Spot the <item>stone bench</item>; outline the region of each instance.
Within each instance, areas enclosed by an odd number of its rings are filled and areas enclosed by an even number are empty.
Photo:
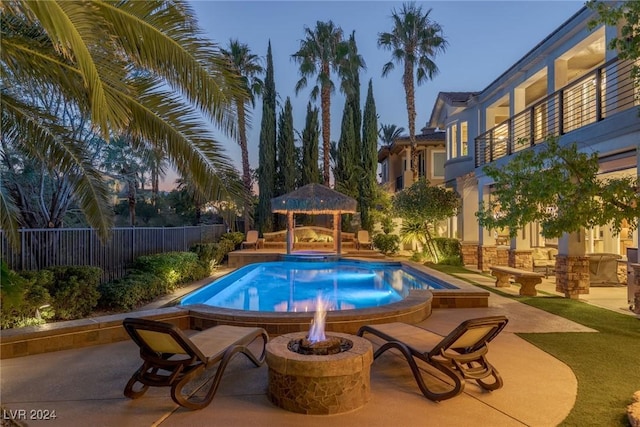
[[[491,266],[490,269],[492,275],[496,277],[495,287],[510,287],[510,278],[513,277],[515,282],[520,284],[521,286],[519,293],[520,295],[529,296],[536,296],[537,294],[536,285],[541,283],[542,279],[545,275],[540,273],[504,266]]]

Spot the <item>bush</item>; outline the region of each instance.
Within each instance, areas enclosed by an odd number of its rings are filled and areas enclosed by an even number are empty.
[[[53,280],[53,274],[49,271],[26,272],[19,274],[10,270],[5,266],[7,270],[3,272],[2,283],[0,290],[0,325],[2,329],[35,325],[44,323],[46,318],[53,317],[49,310],[39,309],[50,302],[50,297],[47,287]]]
[[[222,234],[220,238],[221,244],[223,240],[228,240],[234,243],[234,248],[241,244],[245,239],[245,234],[241,232],[231,232],[229,233]]]
[[[218,243],[199,243],[190,248],[190,251],[196,253],[199,261],[203,267],[210,275],[213,271],[217,265],[216,258],[216,254],[218,247]]]
[[[51,296],[51,305],[55,313],[56,319],[67,320],[85,317],[90,314],[97,305],[100,295],[98,287],[102,273],[101,269],[97,267],[87,266],[59,266],[47,268],[53,273],[53,280],[48,289],[48,291]]]
[[[179,285],[204,278],[210,276],[210,271],[203,260],[211,256],[218,247],[198,245],[196,252],[172,252],[139,257],[134,263],[134,269],[123,278],[104,284],[100,286],[100,306],[104,308],[129,310],[175,290]]]
[[[392,234],[378,234],[373,237],[373,241],[374,247],[381,251],[384,255],[392,254],[396,253],[399,249],[399,243],[400,241],[399,236]]]
[[[439,264],[450,265],[462,265],[461,248],[460,243],[458,239],[450,238],[435,238],[431,241],[436,247],[436,249],[440,255]]]
[[[198,255],[193,252],[170,252],[138,257],[134,263],[134,269],[152,274],[163,280],[169,291],[176,289],[178,285],[187,282],[200,279],[209,276],[203,265],[199,262]]]
[[[128,310],[135,308],[141,304],[152,300],[169,292],[165,282],[159,277],[150,273],[134,270],[124,277],[114,281],[100,285],[99,290],[101,295],[100,300],[100,306],[104,308]]]
[[[228,253],[235,250],[236,245],[233,240],[227,239],[222,239],[218,244],[214,257],[214,260],[217,265],[221,264],[228,259]]]

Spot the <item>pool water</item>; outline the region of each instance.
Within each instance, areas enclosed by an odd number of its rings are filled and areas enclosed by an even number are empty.
[[[318,295],[328,302],[329,310],[359,309],[384,305],[403,300],[408,294],[410,289],[431,289],[456,288],[451,285],[417,271],[408,271],[398,262],[371,262],[344,260],[326,262],[310,261],[282,261],[258,263],[245,266],[221,278],[186,296],[181,300],[180,305],[203,304],[216,307],[253,311],[282,312],[299,312],[314,311]]]

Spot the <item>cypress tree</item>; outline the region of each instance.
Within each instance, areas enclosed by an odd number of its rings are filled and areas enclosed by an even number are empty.
[[[260,138],[259,143],[259,159],[258,176],[259,194],[257,218],[257,226],[259,231],[264,232],[268,232],[273,230],[273,215],[271,212],[270,200],[275,196],[276,162],[276,93],[271,45],[269,40],[266,62],[266,74],[264,82],[263,95],[263,103]]]
[[[360,182],[359,197],[362,228],[372,231],[373,223],[370,213],[374,203],[375,188],[377,185],[377,153],[378,129],[376,108],[373,93],[372,80],[370,80],[364,109],[362,133],[362,168],[364,177]]]
[[[305,127],[302,133],[302,177],[301,186],[313,183],[321,183],[321,177],[318,163],[319,159],[319,142],[320,128],[318,116],[319,112],[317,108],[313,108],[310,101],[307,106],[307,111]]]
[[[294,190],[296,182],[296,150],[293,124],[292,105],[289,97],[287,97],[284,108],[281,113],[278,124],[277,153],[277,164],[278,168],[277,172],[279,187],[279,195],[285,194]]]
[[[355,154],[357,158],[361,157],[360,149],[362,142],[361,134],[362,118],[362,113],[360,105],[360,83],[359,76],[360,68],[364,68],[364,62],[358,54],[357,45],[355,39],[355,31],[353,31],[349,38],[348,44],[349,48],[349,70],[347,74],[348,84],[347,102],[352,111],[352,115],[356,150]]]
[[[355,134],[353,124],[353,111],[350,107],[348,99],[344,107],[340,138],[337,149],[337,153],[336,166],[334,170],[334,176],[337,190],[346,194],[355,197],[358,193],[358,189],[357,172],[360,166],[361,162],[357,155],[358,150],[355,144]]]

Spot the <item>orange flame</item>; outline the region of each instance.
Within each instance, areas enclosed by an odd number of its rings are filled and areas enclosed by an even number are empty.
[[[325,325],[326,313],[328,306],[328,302],[322,299],[321,293],[319,294],[316,301],[316,309],[313,321],[312,320],[311,326],[308,337],[308,340],[312,343],[322,342],[326,340],[325,329]]]

